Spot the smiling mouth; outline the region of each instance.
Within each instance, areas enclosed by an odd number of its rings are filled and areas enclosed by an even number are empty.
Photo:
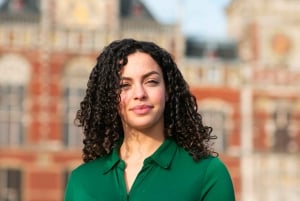
[[[149,113],[149,111],[154,107],[147,105],[143,105],[141,106],[136,106],[131,109],[135,114],[142,115]]]

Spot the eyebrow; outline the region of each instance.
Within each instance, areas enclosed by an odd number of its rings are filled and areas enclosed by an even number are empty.
[[[144,79],[150,76],[155,74],[160,76],[160,74],[156,71],[151,71],[147,73],[142,76],[142,79]],[[133,78],[127,77],[123,77],[122,75],[121,80],[130,80]]]

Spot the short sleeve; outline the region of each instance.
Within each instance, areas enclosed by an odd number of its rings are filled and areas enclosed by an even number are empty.
[[[207,168],[205,175],[202,192],[203,192],[201,201],[235,201],[235,197],[233,185],[230,175],[226,167],[222,161],[218,158],[213,158]]]

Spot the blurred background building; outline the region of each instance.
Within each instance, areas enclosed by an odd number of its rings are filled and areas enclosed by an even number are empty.
[[[246,201],[297,201],[300,196],[300,125],[300,65],[299,56],[300,44],[297,40],[300,30],[297,25],[300,19],[296,11],[300,9],[300,2],[296,0],[232,0],[226,8],[230,40],[211,41],[185,36],[182,31],[180,20],[170,24],[164,24],[158,21],[142,0],[66,0],[62,1],[48,0],[1,0],[0,5],[0,201],[62,201],[66,182],[71,170],[81,163],[82,136],[80,129],[74,126],[73,121],[84,93],[88,77],[102,48],[113,40],[127,37],[154,41],[173,54],[198,101],[205,123],[213,127],[218,139],[214,146],[228,167],[233,179],[237,200]]]

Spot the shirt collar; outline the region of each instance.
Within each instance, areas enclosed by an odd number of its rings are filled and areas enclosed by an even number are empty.
[[[167,169],[169,168],[172,162],[175,155],[175,153],[177,149],[177,144],[171,139],[166,139],[160,147],[149,157],[145,159],[144,164],[148,164],[153,162],[151,161],[153,161],[158,164],[161,168]],[[106,156],[105,155],[104,161],[106,161],[102,167],[102,173],[104,174],[108,172],[114,168],[121,160],[119,156],[119,146],[116,146],[111,153]]]
[[[153,161],[157,163],[160,167],[167,169],[169,168],[172,162],[175,155],[176,149],[177,151],[177,146],[175,142],[174,141],[170,139],[166,139],[162,145],[149,157],[146,159],[144,163],[151,163],[151,161]]]
[[[104,166],[100,167],[103,169],[101,170],[103,174],[107,173],[108,172],[116,166],[121,160],[119,156],[119,147],[121,146],[118,146],[114,148],[111,153],[106,156],[105,155],[104,162],[105,160]]]

